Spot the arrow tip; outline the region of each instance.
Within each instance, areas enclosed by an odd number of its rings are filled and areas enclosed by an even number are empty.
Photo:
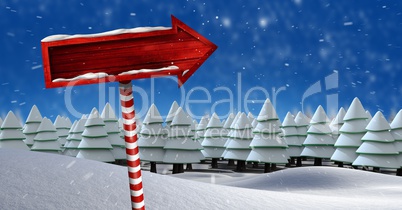
[[[177,28],[181,28],[184,32],[185,31],[194,37],[195,37],[201,42],[208,46],[209,50],[189,69],[184,70],[182,73],[178,75],[178,87],[180,88],[195,72],[218,47],[213,43],[200,34],[178,19],[173,15],[171,15],[172,23],[172,28],[173,30],[177,30]]]

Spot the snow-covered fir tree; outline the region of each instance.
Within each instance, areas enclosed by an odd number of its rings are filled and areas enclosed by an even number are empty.
[[[192,136],[193,134],[192,140],[195,141],[200,141],[201,144],[201,142],[198,136],[196,129],[198,127],[198,123],[197,120],[193,119],[192,123],[190,127],[190,132]],[[203,148],[201,151],[203,155],[203,159],[201,159],[201,163],[205,163],[206,158],[205,157],[206,155]],[[192,164],[187,164],[186,170],[192,170]]]
[[[157,107],[153,103],[149,109],[147,113],[143,122],[143,125],[140,132],[141,136],[138,140],[139,152],[141,161],[150,162],[151,166],[150,171],[156,173],[157,173],[156,164],[161,162],[162,164],[165,152],[164,148],[166,140],[167,130],[164,129],[162,124],[163,120]]]
[[[70,121],[68,120],[67,122],[66,118],[63,117],[59,115],[55,118],[54,125],[57,131],[57,134],[59,138],[58,140],[63,147],[67,140],[68,139],[66,139],[69,133],[70,127],[71,129],[71,124],[67,123]]]
[[[264,104],[257,118],[258,123],[253,131],[254,137],[249,145],[251,149],[252,149],[247,158],[247,162],[254,162],[265,163],[265,172],[271,172],[271,163],[274,170],[277,164],[284,164],[288,163],[289,156],[286,150],[288,147],[284,139],[280,136],[281,132],[281,124],[276,112],[269,99],[267,99]]]
[[[282,129],[282,135],[288,147],[287,151],[290,158],[290,163],[288,164],[295,164],[295,159],[299,158],[303,148],[302,146],[303,142],[301,141],[300,140],[298,131],[298,127],[294,119],[293,115],[289,112],[288,112],[284,119],[284,120],[281,127]]]
[[[222,137],[222,134],[223,126],[219,118],[216,113],[213,113],[206,128],[205,134],[204,135],[204,139],[202,143],[203,149],[204,147],[203,153],[206,158],[210,158],[212,159],[211,166],[213,168],[217,168],[218,166],[218,160],[222,157],[223,153],[225,150],[226,137]]]
[[[224,127],[225,128],[226,126],[227,136],[226,141],[224,147],[225,147],[225,151],[224,151],[222,156],[224,157],[226,154],[228,150],[226,149],[228,145],[232,139],[232,135],[234,128],[234,126],[239,117],[240,117],[241,113],[242,112],[238,112],[234,117],[233,119],[227,119],[225,124]],[[230,166],[234,165],[234,161],[233,159],[229,159],[228,161],[228,165]]]
[[[257,126],[258,122],[257,119],[254,118],[252,122],[251,122],[253,129]]]
[[[297,125],[297,129],[299,134],[299,136],[301,136],[303,140],[307,137],[307,132],[310,125],[310,121],[300,110],[296,115],[294,119]]]
[[[169,127],[175,115],[177,110],[179,107],[178,103],[175,101],[174,101],[171,106],[167,116],[166,117],[165,122],[167,127]]]
[[[395,144],[394,142],[396,148],[399,153],[397,159],[400,165],[400,168],[397,169],[397,176],[402,176],[402,108],[394,117],[390,125],[391,129],[391,133],[393,136],[395,140]]]
[[[340,167],[344,164],[351,164],[356,159],[358,155],[355,151],[361,146],[361,139],[366,132],[366,127],[368,123],[367,115],[365,110],[363,106],[358,98],[354,98],[348,110],[345,114],[343,120],[343,124],[339,131],[340,135],[334,145],[336,149],[334,153],[331,158],[331,160],[337,162]]]
[[[198,125],[198,122],[194,119],[192,122],[191,129],[191,133],[192,133],[194,134],[193,139],[194,140],[199,140],[199,137],[198,137],[196,129]]]
[[[95,108],[93,108],[87,119],[85,123],[85,129],[82,135],[82,139],[78,147],[79,151],[76,157],[86,159],[95,160],[103,162],[114,162],[115,160],[113,155],[111,151],[113,148],[109,142],[107,133],[105,127],[104,121],[100,118],[99,113]]]
[[[338,140],[339,134],[340,136],[339,130],[342,126],[344,124],[344,120],[343,119],[346,113],[344,108],[342,107],[341,107],[338,112],[334,119],[331,121],[330,125],[329,125],[332,131],[332,136],[336,142],[337,138]]]
[[[125,146],[125,142],[120,136],[120,131],[119,127],[118,120],[113,109],[109,103],[107,103],[104,108],[101,114],[101,118],[102,118],[105,124],[105,128],[108,135],[108,139],[111,144],[113,148],[112,153],[116,161],[117,162],[121,164],[121,162],[127,159],[126,154]]]
[[[41,123],[38,128],[37,133],[37,134],[34,138],[34,143],[31,148],[32,151],[37,151],[56,154],[60,154],[62,150],[61,145],[58,139],[57,131],[51,120],[45,117],[44,116]]]
[[[0,148],[9,148],[14,149],[29,150],[29,148],[24,142],[25,136],[22,131],[22,127],[19,121],[12,111],[9,111],[6,117],[2,123],[0,129],[1,133],[0,134]]]
[[[299,141],[303,144],[307,136],[307,132],[309,127],[309,120],[300,110],[295,117],[295,121],[297,125],[297,129]],[[298,157],[297,159],[296,166],[298,167],[302,166],[302,159],[306,158],[304,157]],[[302,146],[302,149],[304,149],[304,146]]]
[[[247,117],[248,118],[250,123],[251,123],[252,129],[253,129],[257,126],[258,122],[258,121],[251,112],[248,112]],[[252,133],[252,134],[254,138],[254,133]]]
[[[207,117],[206,115],[202,117],[200,121],[196,127],[196,140],[200,141],[201,145],[203,141],[205,136],[204,136],[209,120],[208,115]]]
[[[372,118],[372,117],[371,113],[367,110],[366,111],[367,121],[370,122]]]
[[[66,155],[74,157],[76,157],[79,151],[78,146],[80,143],[82,139],[82,134],[85,129],[85,124],[88,116],[84,115],[77,121],[75,126],[72,126],[72,130],[67,138],[67,142],[64,146],[64,149],[63,154]]]
[[[123,120],[124,119],[120,118],[118,120],[118,125],[120,133],[119,134],[120,138],[124,141],[122,142],[125,142],[125,134],[124,136],[125,132],[124,134]]]
[[[226,152],[224,158],[230,160],[237,160],[237,166],[236,171],[244,171],[246,168],[246,161],[251,149],[249,146],[253,138],[252,131],[252,126],[245,113],[241,113],[239,117],[236,121],[230,134],[231,139],[226,148]]]
[[[192,120],[188,114],[180,107],[179,107],[176,112],[172,121],[170,125],[170,129],[168,135],[168,139],[164,147],[165,153],[163,160],[164,164],[165,163],[173,164],[173,173],[178,173],[183,172],[184,164],[198,163],[202,159],[204,158],[201,152],[202,148],[201,144],[199,142],[192,139],[194,135],[191,131]]]
[[[71,128],[69,130],[67,138],[66,136],[66,141],[64,145],[63,147],[62,145],[62,153],[65,154],[66,154],[65,151],[66,147],[69,145],[71,140],[70,139],[73,134],[74,129],[76,126],[78,122],[78,120],[75,120],[72,124]]]
[[[229,132],[230,130],[230,126],[232,123],[235,117],[236,116],[232,113],[231,112],[227,118],[224,123],[222,123],[223,125],[221,133],[222,138],[223,138],[227,139],[228,137]],[[227,141],[226,139],[225,143],[226,145],[226,141]]]
[[[250,112],[248,112],[247,116],[250,122],[252,123],[255,119],[254,115]],[[253,126],[253,128],[254,128],[254,127]]]
[[[383,115],[379,110],[368,124],[366,128],[367,131],[361,139],[362,143],[356,152],[359,155],[353,163],[353,165],[357,166],[361,166],[372,167],[374,171],[378,171],[382,168],[399,169],[401,164],[398,162],[397,158],[399,154],[398,150],[394,144],[395,140],[393,136],[390,131],[391,127]]]
[[[26,138],[25,139],[24,141],[27,146],[30,147],[32,146],[34,142],[33,139],[36,135],[37,134],[37,130],[42,120],[42,117],[36,105],[33,105],[28,116],[23,129],[23,133],[24,133]]]
[[[334,145],[335,141],[332,137],[332,132],[329,126],[329,121],[327,116],[322,106],[319,106],[315,112],[310,122],[310,127],[307,132],[307,136],[303,144],[304,148],[300,156],[310,157],[314,158],[314,165],[318,166],[322,166],[322,159],[329,159],[333,154],[335,150]]]
[[[200,142],[200,139],[197,134],[196,128],[198,125],[197,121],[195,120],[193,120],[190,126],[190,131],[188,135],[189,136],[193,136],[190,138],[194,141],[196,141]],[[193,163],[187,163],[186,168],[187,171],[191,171],[193,169],[192,164]],[[201,149],[202,157],[202,159],[200,159],[200,162],[203,163],[205,162],[205,156],[203,152],[204,151],[202,147]]]

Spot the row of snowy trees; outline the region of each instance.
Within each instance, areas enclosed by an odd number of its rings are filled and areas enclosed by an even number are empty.
[[[77,120],[73,123],[66,117],[57,116],[54,123],[49,119],[41,115],[37,107],[33,106],[27,118],[25,125],[22,127],[18,119],[12,111],[9,112],[3,122],[1,119],[0,136],[0,148],[10,148],[44,152],[58,154],[63,154],[76,157],[107,162],[112,162],[126,159],[125,149],[125,145],[119,125],[118,119],[110,105],[107,103],[101,115],[101,117],[95,107],[88,116],[84,115],[81,119]]]
[[[352,102],[347,112],[342,107],[335,118],[331,122],[322,106],[318,107],[310,120],[300,112],[294,117],[289,112],[281,123],[274,108],[268,98],[265,102],[257,118],[240,112],[236,116],[232,114],[222,123],[215,113],[209,118],[203,117],[198,125],[196,121],[191,122],[190,117],[174,102],[171,108],[166,122],[165,133],[159,130],[164,130],[162,125],[163,121],[157,109],[154,105],[150,109],[145,120],[139,141],[141,160],[153,163],[162,163],[185,164],[198,162],[204,159],[212,159],[212,168],[217,167],[217,159],[237,160],[237,170],[244,170],[246,162],[265,163],[265,171],[275,168],[276,164],[292,164],[297,160],[296,166],[302,166],[302,157],[314,158],[314,165],[322,165],[322,160],[326,159],[336,162],[340,166],[347,164],[357,167],[371,167],[375,170],[382,168],[398,169],[398,175],[402,166],[401,142],[402,130],[402,110],[398,113],[390,125],[381,112],[377,112],[372,119],[369,112],[364,109],[359,99],[355,98]],[[153,128],[154,124],[158,124],[156,132]],[[148,121],[153,118],[158,120]],[[200,149],[203,156],[200,156]]]
[[[260,163],[264,163],[266,173],[278,164],[291,164],[302,165],[302,157],[314,158],[314,165],[322,165],[322,159],[328,159],[335,162],[340,166],[344,164],[349,164],[355,167],[364,166],[373,167],[375,171],[381,168],[396,168],[401,175],[402,156],[402,111],[398,112],[391,124],[387,122],[381,112],[377,112],[373,118],[363,107],[360,101],[355,97],[348,110],[341,108],[335,118],[330,122],[322,106],[318,107],[310,120],[301,111],[295,116],[288,112],[282,124],[269,99],[266,100],[259,114],[255,119],[252,115],[239,112],[235,115],[231,113],[228,118],[222,121],[214,112],[210,118],[205,115],[198,124],[174,101],[164,122],[155,104],[151,106],[140,127],[138,125],[140,156],[142,161],[151,163],[151,171],[156,172],[156,163],[163,163],[173,164],[173,173],[182,172],[184,163],[190,169],[192,163],[197,163],[210,158],[213,168],[217,168],[219,159],[227,159],[231,165],[236,161],[238,171],[244,170],[247,162],[253,162],[255,167]],[[108,162],[120,161],[125,159],[125,146],[121,124],[110,105],[107,103],[101,114],[94,108],[89,115],[85,115],[73,123],[67,118],[58,116],[54,123],[42,116],[36,106],[33,106],[23,128],[13,112],[9,112],[0,128],[0,148],[14,148],[62,154],[76,157]]]

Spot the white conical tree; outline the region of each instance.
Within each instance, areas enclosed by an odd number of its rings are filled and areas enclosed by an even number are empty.
[[[258,121],[257,120],[251,112],[250,111],[247,115],[248,118],[251,124],[252,128],[252,130],[254,130],[258,124]],[[251,163],[253,163],[253,168],[258,168],[259,166],[259,162],[256,161]],[[253,138],[254,137],[254,133],[252,133]]]
[[[218,161],[222,156],[225,149],[226,138],[222,136],[223,125],[222,124],[219,118],[216,113],[213,113],[206,128],[206,131],[204,135],[204,140],[202,143],[204,156],[207,158],[212,158],[211,168],[217,168],[218,166]]]
[[[295,158],[299,158],[303,148],[302,145],[303,142],[300,141],[298,130],[298,127],[294,119],[293,115],[289,112],[288,112],[284,119],[284,120],[281,127],[282,131],[283,137],[288,146],[287,150],[288,154],[291,159],[289,165],[294,164],[295,164]]]
[[[295,121],[297,125],[297,127],[298,133],[301,138],[302,142],[304,142],[304,141],[307,136],[307,132],[309,127],[309,119],[303,113],[299,111],[295,117]]]
[[[252,122],[251,122],[253,129],[257,126],[258,122],[257,119],[254,118]]]
[[[68,133],[71,127],[71,125],[69,125],[65,118],[58,115],[55,120],[54,123],[54,125],[57,131],[57,134],[59,138],[58,140],[63,147],[67,140]]]
[[[370,122],[372,118],[372,117],[371,113],[367,110],[366,111],[367,121]]]
[[[258,121],[251,112],[248,112],[247,117],[248,118],[250,123],[251,123],[252,129],[253,129],[257,126],[258,122]],[[252,133],[252,134],[254,138],[254,133]]]
[[[200,143],[200,138],[198,136],[196,129],[198,125],[197,121],[195,120],[193,120],[190,126],[190,130],[188,134],[188,136],[191,136],[191,139],[194,141],[199,141]],[[205,159],[204,151],[203,148],[201,148],[202,158],[200,161],[202,163],[204,163]],[[186,168],[187,171],[191,171],[193,168],[191,163],[187,163]]]
[[[391,133],[393,136],[395,140],[395,146],[399,154],[397,158],[399,165],[400,163],[400,168],[397,169],[397,171],[396,175],[398,176],[402,176],[402,108],[394,117],[394,118],[391,124],[390,125],[391,129]]]
[[[70,119],[69,117],[63,117],[64,121],[64,124],[67,129],[68,127],[67,131],[67,135],[66,140],[67,143],[67,138],[71,129],[73,124]],[[62,150],[64,154],[64,150],[65,148],[63,145]]]
[[[335,150],[334,145],[335,142],[331,135],[332,132],[329,126],[329,121],[327,116],[322,106],[319,106],[315,112],[310,122],[310,127],[307,132],[307,137],[303,144],[304,148],[301,154],[301,156],[311,157],[315,159],[314,165],[318,166],[322,166],[322,159],[326,158],[330,159]]]
[[[330,126],[330,127],[332,131],[332,135],[335,141],[337,140],[340,134],[339,130],[342,126],[344,124],[344,120],[343,119],[346,113],[344,108],[342,107],[341,107],[338,112],[335,118],[331,121]]]
[[[107,133],[105,127],[104,121],[100,118],[99,113],[94,107],[85,123],[85,129],[82,135],[82,139],[78,147],[79,151],[76,157],[86,159],[95,160],[103,162],[114,162],[115,160],[113,155],[111,151],[113,148],[109,142]]]
[[[64,117],[65,125],[69,128],[73,127],[72,126],[72,123],[69,117]]]
[[[47,153],[60,154],[62,149],[61,150],[61,145],[58,139],[57,131],[51,120],[45,117],[44,116],[41,123],[38,128],[37,132],[38,132],[36,136],[34,138],[34,143],[31,148],[32,151],[46,152]]]
[[[19,121],[12,111],[9,111],[6,117],[2,123],[0,129],[1,130],[0,137],[0,148],[9,148],[16,149],[29,150],[29,148],[24,142],[25,136],[22,131],[22,127]]]
[[[37,130],[42,120],[42,117],[36,105],[33,105],[31,109],[27,119],[25,125],[23,129],[23,133],[24,133],[26,138],[24,141],[27,146],[30,147],[32,146],[34,142],[33,139],[36,135],[37,134]]]
[[[248,112],[247,116],[250,122],[252,123],[255,119],[254,115],[250,112]]]
[[[223,136],[224,134],[226,136],[225,149],[231,140],[232,139],[231,136],[235,123],[240,116],[241,112],[238,112],[235,116],[232,112],[232,118],[228,118],[223,126]],[[227,151],[226,149],[223,154],[223,158],[224,157]],[[228,161],[232,161],[234,160],[230,160]]]
[[[397,156],[400,154],[394,144],[395,140],[393,136],[390,131],[391,129],[390,125],[379,110],[368,124],[366,128],[367,132],[361,139],[362,143],[356,151],[357,154],[358,152],[358,156],[352,165],[359,166],[373,167],[373,171],[379,171],[379,168],[387,168],[396,169],[400,168],[400,164],[397,160]]]
[[[207,124],[208,126],[209,119],[207,115],[206,115],[202,117],[200,121],[196,127],[196,140],[200,141],[201,145],[203,141],[205,136],[204,135],[206,130]]]
[[[223,155],[223,159],[224,158],[228,150],[226,149],[228,145],[233,138],[232,139],[232,135],[236,122],[240,116],[241,114],[241,112],[238,112],[234,117],[233,119],[228,119],[224,126],[225,127],[227,127],[227,138],[224,146],[225,148],[225,152],[224,150],[222,157]],[[232,166],[236,164],[233,163],[235,163],[233,159],[229,159],[228,162],[228,166]]]
[[[120,131],[119,135],[123,142],[125,142],[125,136],[123,124],[123,119],[121,118],[118,119],[118,123],[119,131]]]
[[[307,136],[307,132],[309,127],[309,120],[306,115],[304,115],[300,110],[295,117],[295,121],[297,125],[297,129],[299,141],[302,145],[303,144]],[[305,157],[298,157],[297,160],[296,166],[298,167],[302,166],[302,159],[305,159]],[[304,146],[302,146],[302,149],[304,149]]]
[[[221,133],[221,136],[226,139],[228,138],[228,135],[230,130],[230,126],[232,123],[235,117],[236,116],[232,113],[231,112],[227,118],[224,123],[222,123],[223,125]],[[225,144],[226,146],[226,141]]]
[[[150,162],[151,166],[150,171],[157,174],[156,163],[162,163],[164,158],[165,150],[163,149],[165,145],[167,130],[162,127],[163,120],[156,106],[152,104],[149,109],[144,119],[142,128],[140,132],[142,136],[138,140],[139,152],[141,161]]]
[[[251,151],[247,158],[247,162],[254,162],[265,163],[265,172],[271,171],[271,163],[274,170],[277,164],[284,164],[288,163],[289,156],[286,150],[288,147],[285,141],[281,136],[281,124],[277,115],[276,111],[272,105],[272,104],[268,98],[264,104],[257,118],[258,124],[253,130],[254,136],[250,144]]]
[[[115,159],[118,164],[122,164],[122,160],[123,161],[127,159],[126,155],[125,144],[124,140],[120,137],[120,132],[119,127],[118,120],[113,109],[109,103],[106,103],[106,104],[101,114],[101,118],[102,118],[105,124],[105,128],[108,135],[108,139],[111,144],[113,148],[112,151],[111,151]]]
[[[183,172],[183,164],[188,164],[201,162],[199,161],[204,158],[201,152],[202,148],[201,144],[199,142],[192,139],[194,135],[191,131],[192,120],[189,115],[185,113],[181,107],[179,107],[171,123],[167,141],[164,147],[165,153],[163,160],[164,163],[169,163],[174,165],[173,173],[178,173]]]
[[[85,129],[85,124],[88,116],[84,115],[77,121],[75,126],[72,126],[72,130],[67,138],[68,142],[69,143],[65,144],[63,154],[66,155],[74,157],[76,157],[79,151],[78,146],[80,143],[82,139],[82,134]]]
[[[362,143],[361,139],[366,132],[365,128],[368,124],[367,115],[363,106],[358,98],[354,98],[348,110],[345,114],[343,120],[344,122],[342,126],[339,130],[340,135],[336,141],[334,145],[336,149],[334,153],[331,158],[332,161],[338,162],[338,166],[343,166],[343,164],[351,164],[356,159],[358,155],[356,151]]]
[[[198,122],[194,119],[192,122],[191,129],[191,133],[192,133],[194,134],[193,139],[193,140],[197,140],[199,139],[197,133],[196,129],[198,125]]]
[[[166,126],[170,126],[171,123],[175,115],[177,110],[179,107],[178,103],[175,101],[174,101],[171,106],[167,116],[166,117],[165,121],[166,125]]]
[[[73,134],[73,132],[78,122],[78,120],[75,120],[72,125],[68,133],[68,136],[66,137],[66,141],[63,147],[61,148],[63,148],[62,151],[63,154],[66,155],[65,150],[66,152],[66,146],[67,148],[71,141],[72,140],[70,140]]]
[[[230,135],[231,139],[226,148],[226,152],[224,158],[227,159],[237,160],[237,166],[236,170],[241,171],[245,170],[246,166],[246,161],[249,154],[251,150],[250,145],[253,138],[252,131],[252,126],[245,113],[241,113],[239,117],[236,121],[232,131]]]

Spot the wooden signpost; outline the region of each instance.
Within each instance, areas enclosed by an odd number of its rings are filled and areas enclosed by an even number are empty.
[[[136,129],[134,103],[131,80],[135,79],[177,75],[179,88],[185,82],[218,47],[172,15],[172,27],[145,27],[130,29],[123,29],[103,33],[86,35],[55,35],[47,37],[41,42],[46,89],[51,88],[110,82],[120,82],[119,88],[125,136],[129,181],[132,205],[132,209],[145,209],[143,193],[140,163]]]

